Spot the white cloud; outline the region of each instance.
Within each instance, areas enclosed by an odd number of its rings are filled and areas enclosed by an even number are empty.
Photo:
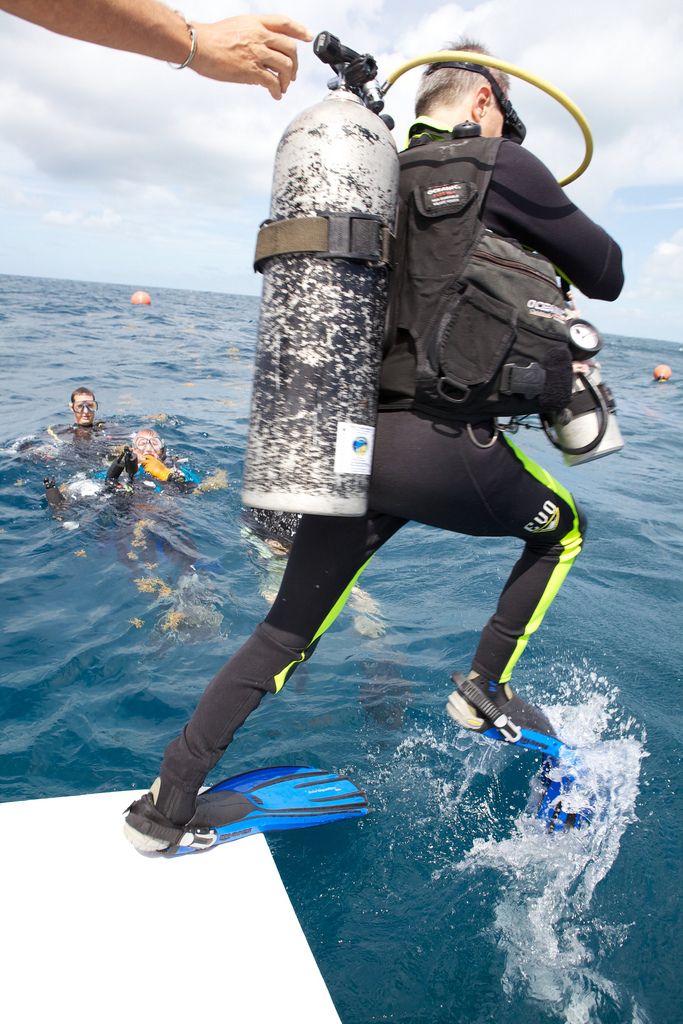
[[[7,189],[5,193],[5,201],[9,207],[24,208],[29,208],[33,205],[33,201],[25,192],[18,188],[13,187]]]
[[[108,208],[104,208],[100,213],[86,215],[83,219],[83,227],[110,230],[123,224],[123,219],[120,214]]]
[[[655,300],[663,299],[672,304],[676,304],[679,310],[683,301],[683,227],[669,238],[661,241],[657,244],[645,263],[638,286],[639,292]]]
[[[121,215],[110,209],[106,208],[97,213],[88,213],[78,210],[67,211],[51,210],[45,213],[42,219],[44,223],[65,227],[77,225],[86,228],[110,230],[120,226],[123,222]]]
[[[51,210],[43,215],[43,219],[44,223],[60,226],[69,226],[78,223],[82,220],[83,214],[79,211],[65,211]]]
[[[657,201],[640,203],[619,201],[617,205],[620,212],[627,213],[642,213],[675,210],[679,210],[683,209],[683,197],[678,197],[668,200]]]

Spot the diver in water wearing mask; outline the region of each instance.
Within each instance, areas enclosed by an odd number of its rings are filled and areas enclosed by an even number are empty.
[[[210,682],[186,728],[167,746],[157,782],[128,812],[128,838],[141,849],[163,849],[177,842],[194,811],[196,794],[242,724],[267,693],[278,693],[297,666],[308,659],[346,602],[356,580],[376,552],[410,520],[471,537],[517,537],[524,545],[475,650],[469,673],[456,673],[446,710],[462,727],[484,733],[495,727],[503,740],[518,743],[523,728],[554,736],[552,725],[538,708],[516,695],[509,685],[512,671],[582,548],[586,523],[571,494],[499,431],[495,417],[560,411],[570,399],[573,377],[563,298],[556,281],[555,266],[586,295],[613,301],[623,288],[621,252],[615,242],[572,203],[540,160],[520,146],[525,129],[509,103],[507,75],[465,62],[429,66],[421,78],[408,150],[401,154],[401,200],[389,327],[385,346],[368,514],[362,517],[302,516],[279,593],[264,621]],[[479,45],[465,39],[447,48],[485,53]],[[499,358],[514,335],[514,351]]]
[[[187,466],[181,467],[177,460],[168,455],[165,444],[156,431],[150,428],[143,428],[134,433],[130,447],[126,446],[121,453],[112,463],[106,475],[106,482],[109,487],[132,487],[136,478],[140,477],[143,484],[161,490],[161,485],[174,484],[182,490],[192,490],[199,482],[198,476]]]
[[[142,428],[132,435],[131,442],[114,459],[107,470],[98,471],[94,476],[85,480],[80,477],[62,487],[58,486],[53,478],[44,478],[45,495],[52,511],[60,520],[69,497],[86,498],[98,495],[104,488],[109,491],[133,493],[138,488],[149,488],[159,492],[170,487],[173,491],[187,493],[195,489],[200,481],[199,475],[187,465],[168,455],[165,444],[157,432],[150,428]]]

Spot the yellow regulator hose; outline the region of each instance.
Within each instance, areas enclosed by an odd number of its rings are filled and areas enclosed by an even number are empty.
[[[418,66],[448,61],[465,61],[496,69],[528,82],[551,96],[567,110],[578,124],[585,142],[585,152],[583,160],[573,172],[559,181],[560,186],[564,186],[577,179],[588,167],[593,155],[593,142],[589,126],[580,109],[560,90],[550,83],[531,73],[498,58],[470,51],[439,51],[417,57],[406,62],[390,75],[380,91],[383,96],[400,76]]]

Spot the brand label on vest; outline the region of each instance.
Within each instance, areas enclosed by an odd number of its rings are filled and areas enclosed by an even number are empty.
[[[372,459],[374,442],[375,428],[367,425],[356,424],[349,422],[338,422],[337,427],[334,466],[334,474],[370,475],[372,466]]]
[[[421,195],[423,212],[428,215],[432,213],[441,212],[450,208],[463,208],[468,205],[470,201],[476,193],[471,183],[466,181],[456,181],[431,185],[422,187],[420,191]]]
[[[539,300],[529,299],[527,303],[527,308],[530,315],[551,319],[562,322],[566,322],[567,318],[567,311],[564,309],[553,304]]]

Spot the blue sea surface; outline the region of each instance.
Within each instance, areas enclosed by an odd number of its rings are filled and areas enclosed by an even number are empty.
[[[307,763],[344,771],[366,791],[373,811],[365,820],[268,837],[276,862],[344,1024],[547,1024],[679,1024],[683,1019],[680,972],[682,803],[680,797],[683,631],[681,617],[683,361],[681,344],[610,336],[600,362],[618,403],[624,452],[581,467],[567,468],[539,430],[521,430],[515,440],[573,492],[590,517],[586,548],[516,670],[515,686],[550,711],[567,740],[581,747],[600,810],[586,830],[559,836],[545,835],[526,807],[540,758],[460,731],[443,713],[453,669],[468,667],[478,636],[519,549],[517,541],[464,538],[409,524],[372,563],[351,603],[308,663],[248,721],[210,781],[266,764]],[[155,776],[165,744],[181,729],[208,680],[265,615],[282,565],[244,532],[239,498],[259,300],[240,296],[154,289],[151,307],[130,306],[131,287],[2,276],[0,280],[0,345],[3,391],[0,407],[0,611],[2,626],[0,801],[145,788]],[[149,425],[208,482],[200,494],[173,496],[151,492],[121,506],[87,490],[91,467],[68,445],[57,444],[47,427],[69,422],[68,395],[80,383],[95,388],[101,416],[123,434]],[[46,475],[73,489],[63,519],[53,518],[42,492]],[[670,383],[652,383],[652,367],[664,361],[674,368]]]

